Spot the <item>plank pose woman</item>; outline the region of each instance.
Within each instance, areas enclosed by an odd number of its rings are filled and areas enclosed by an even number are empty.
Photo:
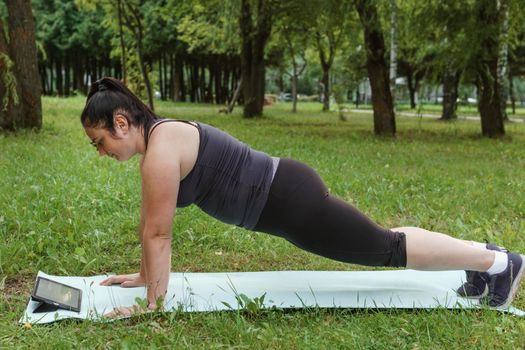
[[[140,226],[139,230],[142,249],[140,274],[112,276],[102,282],[103,285],[120,284],[124,287],[147,286],[148,309],[156,309],[159,298],[164,298],[167,288],[171,263],[171,241],[172,223],[176,208],[195,204],[208,214],[222,221],[252,230],[281,236],[300,248],[325,257],[344,262],[373,266],[392,266],[423,270],[466,270],[467,280],[457,291],[460,296],[481,298],[491,307],[508,307],[513,300],[524,272],[523,257],[495,245],[459,240],[444,234],[415,227],[382,228],[349,204],[329,194],[327,188],[315,171],[306,165],[291,159],[273,157],[250,148],[224,132],[203,123],[159,118],[122,83],[114,78],[103,78],[92,85],[80,119],[87,135],[100,154],[112,157],[119,161],[125,161],[137,154],[141,155],[142,201]],[[140,311],[136,306],[117,310],[120,315]]]

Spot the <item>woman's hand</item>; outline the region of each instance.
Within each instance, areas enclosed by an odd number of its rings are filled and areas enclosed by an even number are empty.
[[[120,307],[114,308],[111,312],[104,314],[105,319],[106,318],[115,319],[123,317],[129,317],[147,313],[154,311],[147,308],[145,308],[139,305],[132,305],[134,306],[124,307]]]
[[[104,280],[100,282],[100,285],[105,286],[109,286],[115,284],[120,284],[121,287],[125,288],[142,287],[146,285],[145,279],[139,274],[130,274],[126,275],[119,275],[111,276]]]

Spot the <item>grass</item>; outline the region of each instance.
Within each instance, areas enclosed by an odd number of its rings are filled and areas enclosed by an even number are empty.
[[[149,315],[109,324],[69,321],[24,329],[17,323],[25,308],[36,271],[42,270],[52,274],[85,275],[136,272],[141,257],[136,231],[138,220],[140,184],[137,158],[123,164],[98,157],[78,123],[83,98],[44,98],[44,126],[42,131],[0,136],[0,275],[0,347],[43,348],[222,348],[402,348],[406,349],[495,348],[525,348],[525,320],[491,311],[318,310],[274,311]],[[277,104],[266,109],[264,118],[244,120],[238,108],[231,117],[217,113],[217,106],[168,103],[157,101],[157,112],[164,116],[198,120],[222,128],[252,146],[273,155],[298,159],[317,169],[333,193],[352,203],[384,226],[414,225],[450,234],[463,239],[488,240],[525,253],[524,156],[525,124],[506,123],[507,136],[501,140],[481,139],[479,122],[461,120],[449,123],[428,119],[397,117],[398,134],[394,140],[373,137],[371,116],[351,113],[347,122],[340,122],[336,113],[321,113],[319,104],[299,104],[299,114],[290,114],[288,104]],[[172,271],[344,270],[365,268],[331,261],[299,250],[281,239],[222,224],[191,207],[178,210],[173,232]],[[513,304],[525,310],[524,293]]]

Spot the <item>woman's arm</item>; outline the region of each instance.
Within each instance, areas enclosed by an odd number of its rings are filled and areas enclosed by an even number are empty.
[[[141,187],[141,199],[140,216],[139,231],[138,229],[140,243],[142,247],[143,238],[143,234],[145,223],[144,204],[144,190],[142,186]],[[141,256],[139,276],[145,280],[144,254],[143,256],[143,253]],[[140,173],[142,174],[143,165],[144,157],[142,156],[140,160]]]
[[[117,275],[111,276],[100,282],[100,285],[107,286],[114,284],[120,284],[121,287],[139,287],[145,285],[145,277],[144,258],[142,253],[140,264],[140,272],[136,274]],[[142,240],[145,223],[145,218],[143,205],[141,202],[140,215],[140,220],[138,230],[138,234],[141,245],[142,245]],[[142,168],[144,156],[140,158],[140,170],[142,174]],[[143,203],[144,194],[142,189],[141,192],[141,198]]]
[[[145,277],[147,288],[148,305],[150,309],[154,309],[159,298],[164,299],[167,289],[171,264],[171,238],[172,224],[175,213],[180,179],[180,158],[177,152],[176,140],[167,133],[158,130],[155,138],[151,139],[142,166],[142,201],[143,225],[141,237],[142,255],[141,271],[145,273]]]

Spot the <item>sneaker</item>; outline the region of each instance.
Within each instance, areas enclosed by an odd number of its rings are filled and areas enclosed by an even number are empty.
[[[487,287],[488,276],[486,273],[475,271],[470,271],[466,270],[466,276],[467,280],[463,285],[456,290],[456,292],[459,296],[467,298],[480,298],[486,296],[488,292],[488,285]],[[504,248],[487,242],[486,247],[487,249],[497,251],[506,252],[508,251]]]
[[[524,273],[525,269],[524,270],[525,265],[524,261],[525,257],[520,255],[508,252],[507,254],[508,258],[508,266],[504,271],[498,274],[488,275],[488,279],[487,281],[489,290],[488,295],[483,301],[488,300],[489,307],[496,308],[507,308],[513,301]]]

